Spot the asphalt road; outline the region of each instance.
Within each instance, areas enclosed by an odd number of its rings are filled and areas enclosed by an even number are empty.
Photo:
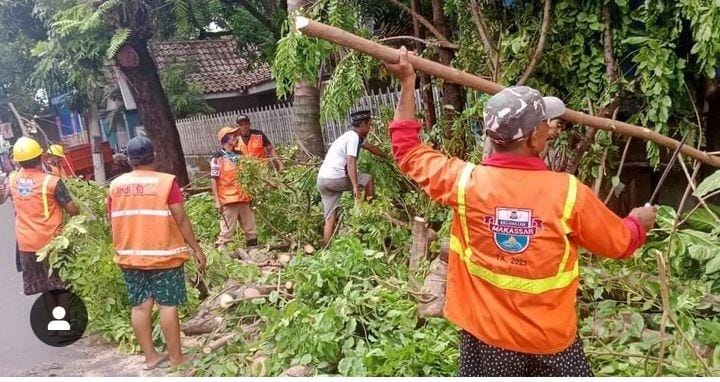
[[[29,315],[32,304],[41,295],[31,296],[23,295],[22,274],[16,271],[15,256],[14,211],[10,200],[0,207],[0,377],[7,376],[40,365],[56,363],[61,364],[68,361],[75,361],[84,354],[79,343],[62,348],[57,348],[46,345],[38,340],[34,335],[31,328]]]

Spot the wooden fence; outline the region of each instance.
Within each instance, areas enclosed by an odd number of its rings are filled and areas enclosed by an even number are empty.
[[[263,107],[193,117],[176,121],[183,149],[185,155],[208,155],[218,150],[219,146],[216,139],[216,133],[222,127],[235,125],[235,119],[238,114],[245,114],[250,118],[253,128],[263,131],[275,146],[292,143],[295,139],[294,118],[294,106],[288,103]],[[348,114],[346,119],[342,121],[328,121],[322,124],[324,140],[327,146],[343,133],[349,129],[350,123],[349,116],[353,111],[367,109],[371,110],[374,116],[378,114],[382,106],[395,107],[399,98],[399,92],[388,89],[383,92],[373,92],[361,98]],[[416,90],[415,98],[417,110],[422,110],[422,100],[419,90]],[[437,89],[434,89],[436,99],[440,99]],[[436,111],[440,113],[438,101],[436,102]]]

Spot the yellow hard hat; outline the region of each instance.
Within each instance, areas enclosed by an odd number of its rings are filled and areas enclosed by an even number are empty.
[[[240,128],[237,127],[223,127],[218,131],[217,138],[219,143],[221,143],[224,136],[235,132]]]
[[[64,158],[65,157],[64,153],[64,149],[61,145],[55,144],[52,145],[48,147],[47,153],[48,153],[55,156]]]
[[[37,141],[31,138],[27,137],[20,137],[16,142],[13,148],[13,156],[15,161],[20,162],[28,161],[37,158],[43,154],[43,150],[40,145]]]

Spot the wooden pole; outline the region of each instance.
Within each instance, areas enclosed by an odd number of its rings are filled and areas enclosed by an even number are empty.
[[[29,134],[27,130],[23,120],[17,111],[13,103],[9,103],[8,105],[11,111],[17,120],[22,132],[23,136],[29,136]]]
[[[306,35],[335,43],[342,46],[362,52],[382,61],[393,63],[398,63],[398,50],[363,38],[335,27],[329,26],[322,23],[298,16],[295,25],[300,32]],[[647,128],[607,118],[597,117],[573,110],[567,109],[561,118],[573,123],[592,127],[654,142],[662,146],[672,149],[677,148],[680,142]],[[479,90],[489,94],[495,94],[505,87],[472,74],[416,56],[411,55],[407,57],[416,70],[445,80]],[[720,157],[709,154],[688,145],[683,145],[680,152],[686,156],[715,167],[720,167]]]

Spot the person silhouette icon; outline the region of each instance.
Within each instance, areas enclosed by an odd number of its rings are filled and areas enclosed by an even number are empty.
[[[53,320],[48,323],[47,330],[62,331],[69,331],[71,328],[69,323],[64,319],[66,314],[65,308],[58,306],[53,309],[52,314],[55,320]]]

